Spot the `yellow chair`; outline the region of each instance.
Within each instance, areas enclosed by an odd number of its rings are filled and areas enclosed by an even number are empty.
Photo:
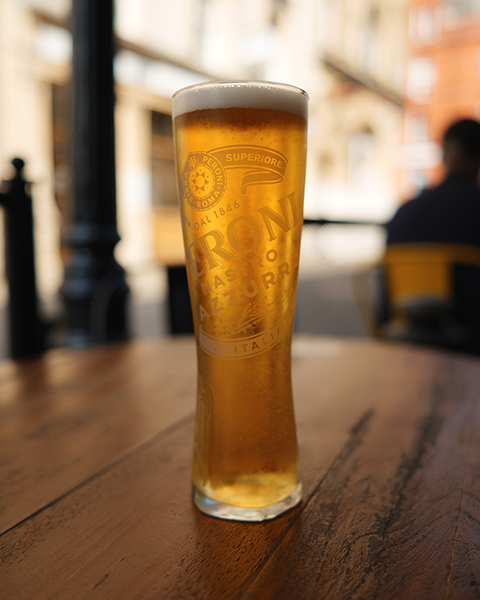
[[[379,326],[379,334],[387,338],[448,347],[462,347],[466,342],[469,331],[456,310],[455,285],[454,269],[456,265],[470,265],[480,268],[480,248],[474,246],[455,244],[416,243],[390,244],[386,250],[382,263],[384,275],[385,295],[388,320]]]

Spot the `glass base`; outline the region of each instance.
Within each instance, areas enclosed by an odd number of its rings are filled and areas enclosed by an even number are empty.
[[[193,499],[195,504],[200,510],[206,514],[217,518],[231,520],[257,522],[275,518],[299,504],[302,498],[302,485],[300,482],[291,494],[279,502],[263,507],[247,508],[249,507],[241,507],[217,501],[212,499],[193,487]]]

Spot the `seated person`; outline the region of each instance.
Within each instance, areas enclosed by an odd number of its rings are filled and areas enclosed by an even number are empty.
[[[424,190],[418,197],[401,206],[387,227],[387,248],[406,243],[421,243],[463,245],[480,249],[480,188],[478,184],[478,177],[480,166],[480,123],[466,118],[451,125],[444,135],[443,145],[446,176],[443,182],[434,188]],[[454,277],[454,316],[464,324],[467,332],[466,339],[461,349],[480,354],[480,265],[476,266],[470,264],[455,266]]]

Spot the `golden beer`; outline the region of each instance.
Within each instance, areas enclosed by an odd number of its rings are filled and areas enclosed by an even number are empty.
[[[197,343],[198,383],[193,468],[194,501],[203,512],[222,518],[257,521],[274,517],[297,504],[301,498],[291,380],[291,346],[302,226],[306,152],[307,94],[290,86],[257,82],[206,83],[181,90],[173,98],[174,135],[179,192],[189,286]]]

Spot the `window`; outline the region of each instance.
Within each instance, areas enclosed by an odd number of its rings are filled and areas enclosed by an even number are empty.
[[[419,115],[417,116],[408,115],[406,121],[406,142],[408,143],[417,144],[427,142],[429,138],[428,134],[429,132],[429,121],[428,116]]]
[[[456,19],[466,18],[476,14],[480,14],[480,3],[476,0],[446,0],[446,5],[447,13],[451,18]]]
[[[152,116],[152,183],[153,205],[156,207],[175,206],[177,202],[176,180],[174,160],[173,135],[171,118],[170,115],[154,112]]]
[[[436,66],[430,58],[426,57],[420,57],[412,60],[409,65],[407,76],[407,94],[411,100],[419,102],[424,102],[428,100],[432,93],[436,82],[437,74]]]
[[[52,92],[53,148],[54,182],[54,195],[60,214],[61,237],[62,243],[61,253],[64,258],[67,252],[65,242],[68,224],[68,220],[71,191],[71,178],[70,141],[70,85],[52,85]]]
[[[342,14],[341,15],[342,8],[341,3],[337,0],[324,0],[319,3],[318,18],[318,27],[317,34],[322,45],[333,46],[338,43],[342,36],[341,30]]]
[[[371,73],[374,72],[379,53],[379,12],[377,8],[372,8],[369,13],[360,36],[360,59],[367,71]]]
[[[413,41],[425,44],[431,43],[441,28],[441,11],[438,9],[434,11],[431,6],[425,5],[420,5],[417,9],[413,9],[410,14],[410,36]]]
[[[203,57],[206,33],[206,24],[209,0],[197,0],[192,9],[195,11],[195,17],[192,22],[193,24],[193,35],[192,56],[193,62],[198,62]]]
[[[288,0],[271,0],[271,13],[270,20],[271,24],[275,27],[279,25],[282,16],[288,4]]]
[[[373,168],[374,140],[374,136],[372,132],[368,127],[351,135],[348,140],[348,183],[357,186],[367,186],[371,179]]]

